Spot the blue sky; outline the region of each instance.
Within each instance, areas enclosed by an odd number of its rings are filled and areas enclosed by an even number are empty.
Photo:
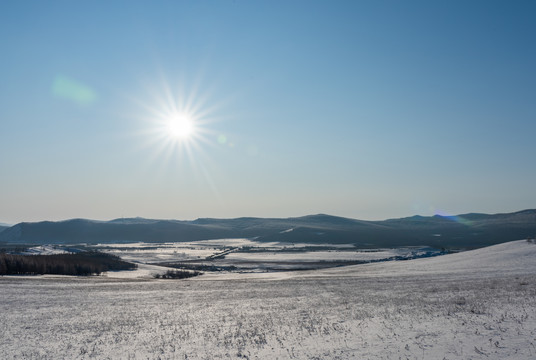
[[[536,46],[535,1],[236,1],[4,1],[0,2],[0,221],[9,222],[67,219],[77,217],[104,219],[134,216],[183,219],[248,216],[283,217],[322,213],[365,219],[381,219],[419,214],[481,212],[506,212],[536,207],[534,156],[536,152]],[[176,139],[162,125],[175,113],[185,114],[195,123],[193,135]]]

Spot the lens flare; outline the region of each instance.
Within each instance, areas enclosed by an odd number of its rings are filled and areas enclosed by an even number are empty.
[[[451,221],[459,223],[463,225],[470,226],[472,225],[472,221],[464,218],[460,216],[452,215],[449,214],[445,212],[437,210],[435,215],[438,216],[451,220]]]
[[[70,100],[80,105],[84,106],[89,105],[93,103],[97,100],[97,95],[94,90],[90,87],[82,83],[65,76],[59,75],[54,79],[52,87],[52,91],[53,95],[59,98]]]

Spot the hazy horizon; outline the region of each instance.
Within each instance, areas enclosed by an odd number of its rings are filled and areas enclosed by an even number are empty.
[[[174,2],[115,1],[86,3],[63,1],[0,2],[0,135],[0,223],[86,218],[100,220],[133,217],[176,219],[256,217],[295,217],[320,213],[365,220],[380,220],[418,215],[513,212],[536,207],[534,155],[536,151],[536,49],[531,45],[536,34],[535,2],[463,1],[442,2],[406,1]]]
[[[194,221],[200,219],[219,219],[224,220],[228,219],[245,218],[274,219],[287,219],[304,217],[309,216],[324,215],[351,219],[369,221],[381,221],[418,216],[428,217],[439,216],[453,218],[453,221],[458,222],[460,221],[454,218],[469,214],[479,214],[494,215],[521,212],[535,209],[522,209],[509,212],[497,212],[493,213],[471,212],[460,213],[454,214],[442,212],[437,212],[431,215],[413,214],[409,214],[398,217],[380,218],[355,218],[339,215],[323,213],[309,214],[303,214],[295,216],[248,216],[226,217],[207,217],[185,218],[154,218],[139,216],[111,218],[88,218],[76,217],[51,220],[52,219],[30,220],[25,220],[14,223],[8,223],[0,221],[0,225],[11,226],[24,222],[28,223],[39,222],[58,222],[74,220],[84,220],[106,222],[124,219],[139,219],[163,221]]]

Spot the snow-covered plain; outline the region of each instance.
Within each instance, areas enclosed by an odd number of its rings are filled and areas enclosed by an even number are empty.
[[[236,260],[241,261],[253,261],[257,262],[272,261],[278,261],[282,262],[286,261],[293,262],[316,261],[335,261],[339,260],[354,261],[366,261],[387,259],[396,256],[408,255],[411,252],[406,249],[401,250],[393,249],[385,249],[377,251],[340,251],[336,250],[318,251],[304,251],[287,253],[275,252],[245,253],[231,253],[225,257],[230,261]]]
[[[359,249],[351,244],[318,244],[298,243],[260,242],[253,239],[233,238],[174,243],[143,243],[121,244],[116,243],[91,245],[88,247],[119,256],[125,260],[143,264],[179,263],[186,262],[193,264],[226,267],[234,266],[240,271],[267,271],[298,270],[338,266],[359,262],[380,261],[395,258],[412,258],[422,256],[433,256],[441,254],[439,249],[413,247],[380,249]],[[225,252],[225,256],[220,255]]]
[[[370,264],[301,272],[209,274],[186,280],[165,280],[104,277],[0,277],[0,354],[7,359],[108,358],[117,359],[222,359],[229,358],[276,359],[535,359],[536,353],[536,245],[524,240],[477,250],[425,259]]]

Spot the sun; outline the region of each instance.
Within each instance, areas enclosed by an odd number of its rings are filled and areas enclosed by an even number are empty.
[[[194,134],[195,129],[193,120],[190,116],[183,114],[173,114],[167,121],[167,133],[170,138],[181,139],[186,139],[190,137]]]
[[[202,85],[195,83],[191,86],[187,86],[187,81],[183,79],[174,83],[178,84],[176,88],[165,80],[165,76],[162,76],[162,83],[152,88],[142,100],[140,99],[138,105],[140,109],[136,114],[144,125],[138,133],[144,140],[140,140],[140,147],[154,149],[151,160],[161,158],[165,161],[177,161],[181,163],[191,163],[197,170],[197,166],[201,166],[200,159],[208,160],[207,146],[215,145],[215,140],[218,134],[210,125],[220,120],[216,113],[222,103],[211,105],[207,94],[198,92]],[[204,172],[206,169],[198,169]]]

